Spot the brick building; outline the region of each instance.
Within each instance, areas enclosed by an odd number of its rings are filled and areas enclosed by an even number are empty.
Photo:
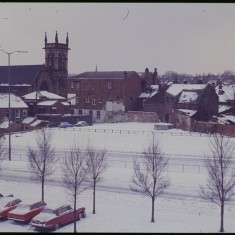
[[[140,110],[139,96],[143,88],[143,84],[152,84],[153,79],[147,68],[145,72],[146,77],[144,81],[140,74],[134,71],[122,71],[86,72],[76,75],[70,76],[68,79],[68,88],[69,92],[68,97],[71,97],[71,104],[74,110],[74,114],[85,115],[92,115],[93,119],[93,122],[115,122],[123,120],[124,116],[124,113],[130,110]]]
[[[189,110],[197,111],[193,113],[193,115],[195,120],[200,121],[208,121],[213,115],[217,115],[218,111],[218,96],[216,93],[214,88],[209,84],[173,84],[166,90],[165,99],[165,116],[168,117],[173,113],[180,111],[181,113],[184,112],[185,114],[189,113]],[[191,114],[193,112],[190,112],[190,116]],[[169,120],[164,121],[170,121]]]

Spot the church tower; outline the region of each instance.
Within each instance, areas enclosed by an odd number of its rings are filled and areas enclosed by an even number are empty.
[[[67,93],[67,88],[68,66],[68,51],[70,50],[69,45],[69,43],[68,32],[66,38],[66,43],[59,43],[58,38],[58,34],[56,30],[55,38],[55,42],[53,43],[48,43],[47,39],[47,35],[45,32],[45,45],[43,49],[45,50],[45,65],[46,69],[49,73],[53,82],[56,86],[53,92],[59,95],[66,97]]]

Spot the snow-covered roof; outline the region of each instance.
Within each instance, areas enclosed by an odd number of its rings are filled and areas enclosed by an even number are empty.
[[[215,86],[217,87],[215,89],[217,94],[219,98],[219,102],[226,102],[230,100],[234,100],[235,98],[235,86],[234,84],[226,85],[223,84],[222,87],[223,94],[220,94],[219,91],[219,86]]]
[[[29,125],[32,127],[34,127],[38,125],[43,122],[47,122],[49,121],[41,120],[38,119]]]
[[[28,105],[19,97],[11,93],[10,96],[10,104],[11,108],[28,108]],[[9,106],[9,94],[7,93],[0,93],[0,108],[8,108]]]
[[[7,120],[5,121],[4,121],[0,124],[0,128],[3,129],[7,129],[9,126],[9,121]],[[12,123],[11,121],[10,123]]]
[[[173,96],[177,96],[181,91],[186,90],[202,90],[206,88],[207,84],[173,84],[165,91],[169,94]]]
[[[63,104],[65,106],[69,106],[71,105],[67,102],[61,102],[61,104]]]
[[[49,100],[46,100],[48,101],[43,101],[38,103],[38,105],[43,106],[50,106],[54,105],[57,101],[51,100],[53,101]]]
[[[199,111],[196,110],[182,109],[181,109],[176,109],[181,112],[182,112],[188,116],[189,116],[191,117]]]
[[[179,101],[177,102],[182,103],[189,103],[195,101],[196,101],[199,96],[199,94],[197,92],[193,91],[185,91],[183,90],[179,98]]]
[[[219,105],[218,110],[219,113],[223,112],[232,108],[231,107],[230,105]]]
[[[20,123],[25,124],[29,124],[36,120],[38,118],[36,117],[27,117]]]
[[[235,123],[235,116],[231,115],[223,115],[220,117],[217,116],[216,118],[218,119],[218,123],[223,124],[228,124]]]
[[[65,100],[65,98],[56,94],[46,91],[38,91],[36,92],[36,91],[23,96],[24,99],[27,100],[33,100],[45,98],[49,99],[58,100]]]
[[[159,85],[151,85],[146,91],[141,93],[139,97],[140,98],[150,98],[157,94],[159,90]]]

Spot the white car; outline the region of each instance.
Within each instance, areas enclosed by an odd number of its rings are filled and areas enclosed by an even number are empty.
[[[74,126],[76,127],[89,126],[89,124],[85,121],[81,121],[77,122]]]

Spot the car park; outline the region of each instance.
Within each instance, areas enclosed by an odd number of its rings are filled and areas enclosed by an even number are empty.
[[[0,219],[7,219],[8,212],[16,208],[22,201],[21,199],[12,197],[2,197],[0,200]]]
[[[57,126],[60,128],[65,128],[74,127],[74,125],[68,122],[62,122]]]
[[[56,230],[60,228],[62,226],[70,223],[74,221],[74,211],[71,205],[66,204],[64,205],[54,206],[50,206],[48,205],[43,209],[41,213],[33,218],[30,224],[37,230]],[[85,211],[85,207],[81,207],[81,208],[76,209],[76,220],[80,220],[81,218],[85,218],[86,215]]]
[[[46,205],[46,203],[42,201],[36,201],[38,202],[28,203],[21,203],[14,209],[9,212],[8,211],[7,217],[10,221],[11,220],[22,222],[30,222],[32,218],[40,213]]]
[[[89,126],[89,124],[85,121],[78,121],[74,126],[76,127]]]

